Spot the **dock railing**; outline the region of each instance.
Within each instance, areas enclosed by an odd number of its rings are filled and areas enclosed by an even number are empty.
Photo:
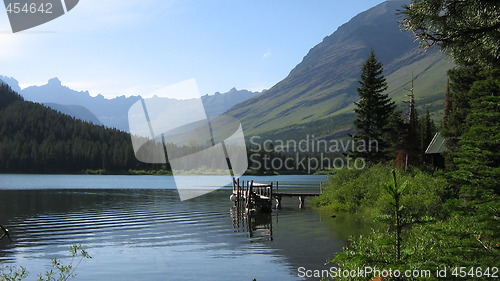
[[[299,201],[299,208],[302,209],[305,207],[305,198],[310,197],[319,196],[322,192],[322,183],[320,186],[320,192],[316,193],[312,192],[279,192],[279,182],[267,184],[257,183],[252,180],[250,181],[241,181],[238,179],[233,181],[233,192],[232,199],[235,195],[234,201],[240,203],[244,202],[247,209],[261,211],[270,211],[273,199],[276,203],[275,208],[280,210],[282,206],[281,203],[283,197],[298,197]],[[275,187],[277,191],[273,191]]]

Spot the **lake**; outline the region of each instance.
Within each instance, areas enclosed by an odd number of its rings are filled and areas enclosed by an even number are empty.
[[[0,178],[0,224],[9,228],[14,243],[4,239],[0,240],[0,261],[3,266],[12,264],[24,266],[30,273],[28,280],[34,280],[38,274],[49,269],[51,258],[61,258],[64,264],[70,261],[69,246],[80,243],[94,258],[82,261],[78,268],[76,280],[250,280],[305,280],[298,277],[298,268],[317,269],[327,269],[331,266],[323,264],[343,247],[349,235],[366,233],[367,226],[360,220],[348,215],[340,215],[334,218],[328,214],[309,208],[307,202],[305,210],[298,210],[298,198],[284,198],[282,202],[283,208],[270,214],[247,219],[233,204],[229,199],[231,188],[227,187],[187,201],[180,201],[172,176],[108,176],[86,175],[18,175],[2,174]],[[326,182],[326,176],[300,175],[295,176],[283,175],[279,176],[244,176],[242,180],[253,180],[264,183],[279,181],[280,191],[298,192],[303,191],[318,192],[320,182]],[[197,182],[207,182],[193,178]]]

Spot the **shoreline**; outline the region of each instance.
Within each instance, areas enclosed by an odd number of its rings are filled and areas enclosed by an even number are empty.
[[[43,173],[34,171],[32,172],[0,172],[0,175],[4,174],[27,175],[31,174],[46,175],[144,175],[167,176],[173,176],[173,172],[169,170],[139,170],[117,171],[109,171],[101,169],[95,170],[88,169],[83,171],[77,172],[57,172]],[[331,171],[316,171],[315,173],[309,174],[303,171],[285,171],[261,172],[249,169],[242,176],[266,176],[289,175],[332,175]],[[194,173],[186,173],[186,175],[200,175]],[[201,175],[207,175],[211,174],[205,174],[201,173]]]

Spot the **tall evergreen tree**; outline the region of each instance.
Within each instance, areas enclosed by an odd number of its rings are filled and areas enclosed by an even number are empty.
[[[450,174],[457,184],[462,185],[462,193],[471,200],[500,195],[500,166],[499,168],[500,159],[500,70],[495,71],[488,71],[489,77],[484,80],[474,82],[470,90],[470,95],[478,97],[471,102],[471,108],[466,118],[465,127],[461,140],[458,142],[459,146],[459,150],[453,154],[453,159],[458,169]]]
[[[413,78],[412,80],[412,85],[408,110],[405,120],[405,128],[403,132],[403,147],[405,159],[404,167],[406,168],[410,165],[416,165],[420,162],[419,149],[418,124],[419,120],[416,108],[415,98],[413,92]]]
[[[432,119],[429,110],[427,108],[426,113],[423,117],[418,120],[418,132],[419,152],[421,161],[423,164],[432,162],[429,155],[425,155],[425,152],[433,137],[437,130],[435,125]]]
[[[473,226],[469,231],[469,237],[474,236],[478,243],[479,249],[487,249],[486,253],[473,249],[472,253],[485,254],[489,254],[498,260],[499,252],[498,242],[500,238],[500,225],[498,221],[500,214],[500,166],[500,70],[490,71],[487,79],[474,82],[469,95],[478,97],[470,102],[471,107],[467,115],[462,138],[458,141],[459,147],[458,151],[452,154],[455,165],[455,170],[448,173],[451,177],[452,182],[459,187],[460,197],[459,210],[473,222]]]
[[[355,110],[357,117],[354,122],[356,132],[353,136],[356,141],[362,141],[368,146],[369,142],[377,141],[378,145],[377,151],[352,151],[352,153],[358,157],[364,157],[367,161],[376,162],[387,160],[391,158],[390,152],[393,145],[399,141],[396,139],[392,139],[387,133],[391,130],[388,126],[389,120],[395,109],[395,104],[384,92],[387,88],[386,80],[383,74],[383,65],[377,59],[373,50],[370,55],[362,67],[361,82],[359,80],[360,86],[357,90],[360,100],[354,104],[358,107]]]
[[[459,142],[467,128],[466,119],[472,108],[472,101],[476,99],[481,98],[481,94],[476,91],[471,91],[472,87],[475,82],[484,80],[488,78],[490,72],[476,65],[468,65],[455,68],[448,72],[449,78],[448,93],[447,91],[445,114],[443,121],[443,133],[447,140],[446,170],[451,171],[457,169],[453,158],[455,153],[459,151],[460,147]]]

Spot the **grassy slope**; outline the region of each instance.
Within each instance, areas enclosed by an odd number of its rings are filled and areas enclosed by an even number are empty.
[[[389,85],[388,94],[402,107],[408,93],[404,88],[409,87],[413,70],[415,81],[415,92],[417,103],[417,108],[421,110],[428,107],[437,121],[443,112],[443,99],[446,83],[446,70],[453,66],[436,50],[430,50],[426,53],[419,49],[410,34],[400,32],[395,12],[403,2],[399,1],[391,1],[379,5],[357,16],[309,51],[301,63],[294,68],[288,76],[265,93],[239,104],[231,109],[227,114],[235,117],[241,121],[247,137],[255,135],[278,139],[303,138],[307,135],[338,137],[345,136],[352,126],[354,103],[358,98],[356,90],[360,74],[360,69],[370,50],[374,50],[384,64]]]
[[[435,120],[440,120],[442,116],[444,108],[444,98],[447,80],[447,71],[455,65],[441,53],[436,53],[423,59],[409,65],[402,67],[395,72],[386,76],[388,84],[387,94],[395,101],[401,110],[407,110],[404,102],[409,100],[408,96],[412,77],[414,78],[414,92],[418,111],[422,113],[428,107]],[[339,115],[354,112],[355,105],[353,103],[341,110],[337,111],[334,115]]]
[[[352,122],[355,117],[354,111],[357,94],[355,88],[357,81],[346,81],[345,85],[340,84],[328,89],[316,92],[317,99],[323,99],[333,92],[341,92],[326,102],[312,103],[309,96],[300,97],[293,101],[299,106],[290,112],[283,119],[279,112],[285,111],[284,106],[271,107],[271,102],[267,100],[262,100],[255,104],[256,107],[266,105],[270,107],[270,111],[266,114],[258,117],[260,126],[251,126],[256,123],[254,119],[250,125],[244,128],[246,135],[261,135],[267,137],[280,139],[295,138],[304,138],[306,134],[313,135],[317,137],[331,137],[335,138],[344,137],[352,128]],[[434,120],[441,120],[444,108],[444,97],[447,78],[446,71],[454,66],[444,55],[436,53],[431,56],[427,56],[422,59],[401,68],[387,76],[389,96],[395,100],[401,110],[406,111],[406,106],[404,102],[408,100],[407,94],[410,93],[406,89],[411,88],[411,79],[413,71],[414,83],[414,91],[418,110],[422,115],[428,107]],[[294,92],[301,92],[302,88],[294,89]],[[310,106],[299,107],[309,102]]]

